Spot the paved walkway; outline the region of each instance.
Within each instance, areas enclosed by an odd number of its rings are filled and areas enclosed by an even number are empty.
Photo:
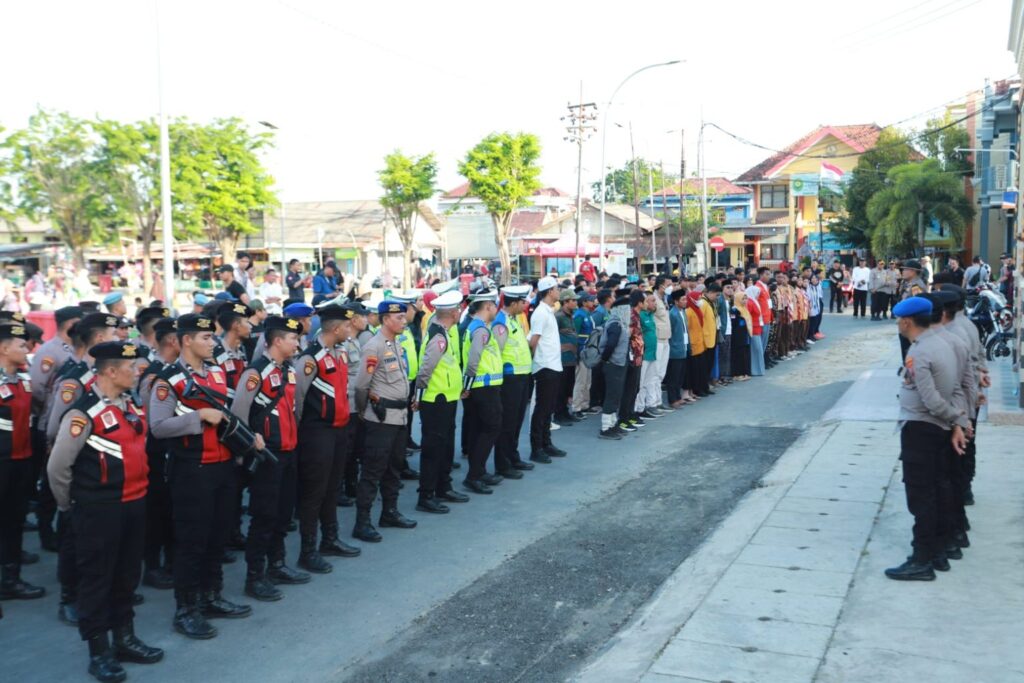
[[[950,572],[931,583],[898,583],[884,578],[883,569],[900,563],[909,550],[910,525],[898,465],[898,435],[895,430],[898,351],[862,375],[832,410],[780,459],[775,468],[696,554],[691,556],[638,616],[578,678],[582,681],[784,683],[929,680],[1002,682],[1024,681],[1024,652],[1019,646],[1024,627],[1024,509],[1021,504],[1024,474],[1019,458],[1023,427],[983,424],[979,430],[979,472],[974,486],[978,503],[970,509],[972,546]],[[990,411],[1009,416],[1018,413],[1011,374],[999,366]]]

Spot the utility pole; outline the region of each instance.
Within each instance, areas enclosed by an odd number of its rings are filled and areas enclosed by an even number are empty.
[[[648,167],[649,198],[651,215],[651,233],[652,255],[652,270],[657,273],[657,251],[655,225],[654,195],[653,184],[653,170],[649,162]]]
[[[575,245],[573,261],[573,271],[577,273],[580,253],[580,238],[583,206],[582,197],[582,173],[583,143],[594,134],[596,127],[593,123],[597,118],[596,103],[583,103],[583,85],[581,80],[580,87],[579,103],[576,105],[568,104],[569,115],[561,117],[562,121],[568,121],[566,128],[568,134],[562,139],[577,145],[578,151],[577,186],[575,227]],[[604,254],[598,254],[599,263],[603,263]]]
[[[679,243],[678,260],[680,275],[683,275],[683,254],[685,247],[685,233],[684,229],[685,211],[685,207],[684,186],[686,175],[685,142],[685,130],[681,128],[681,145],[679,193]]]
[[[632,125],[630,120],[628,124],[630,139],[632,166],[633,194],[635,214],[636,236],[638,243],[641,236],[639,213],[639,183],[637,159],[635,153]],[[639,257],[637,257],[637,271],[639,275]]]
[[[666,229],[666,243],[667,255],[669,262],[669,275],[671,275],[671,260],[673,252],[673,234],[668,222],[668,217],[666,187],[662,187],[662,199],[663,225]],[[664,161],[660,160],[660,170],[663,186],[665,182]]]
[[[705,269],[710,268],[710,259],[708,227],[707,194],[706,161],[704,143],[704,124],[702,116],[699,140],[699,156],[698,163],[702,186],[701,196],[702,218],[702,232]]]

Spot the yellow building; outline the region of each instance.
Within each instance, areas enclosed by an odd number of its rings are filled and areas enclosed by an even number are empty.
[[[819,215],[818,178],[825,184],[842,181],[856,166],[860,155],[875,146],[882,128],[875,124],[821,126],[748,170],[734,181],[737,185],[750,187],[754,193],[754,219],[744,230],[745,257],[763,265],[773,266],[785,259],[794,260],[798,253],[810,251],[818,252],[822,243],[826,252],[836,250],[842,246],[828,240],[827,227],[830,220],[837,217],[831,202],[826,200]],[[823,226],[824,234],[819,234],[819,226]]]

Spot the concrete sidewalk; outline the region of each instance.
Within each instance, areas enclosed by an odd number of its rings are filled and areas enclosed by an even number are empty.
[[[906,507],[899,466],[896,409],[898,351],[862,375],[841,400],[780,459],[772,471],[698,551],[687,560],[638,615],[578,677],[580,681],[783,683],[829,683],[905,681],[924,677],[939,681],[1024,682],[1024,652],[1020,646],[1024,625],[1024,504],[1024,473],[1018,454],[1024,428],[1010,425],[1018,413],[1012,393],[1003,390],[1014,381],[1005,367],[994,367],[991,413],[1010,418],[979,426],[979,466],[974,488],[978,504],[969,509],[972,545],[950,571],[931,583],[900,583],[884,578],[883,569],[900,564],[909,552],[911,519]]]

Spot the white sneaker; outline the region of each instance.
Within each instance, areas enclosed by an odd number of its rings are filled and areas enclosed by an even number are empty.
[[[815,341],[811,339],[807,339],[806,342],[808,344],[813,345],[816,343]]]
[[[550,426],[551,431],[556,431],[562,428],[561,427],[561,426],[556,423],[552,422]]]

